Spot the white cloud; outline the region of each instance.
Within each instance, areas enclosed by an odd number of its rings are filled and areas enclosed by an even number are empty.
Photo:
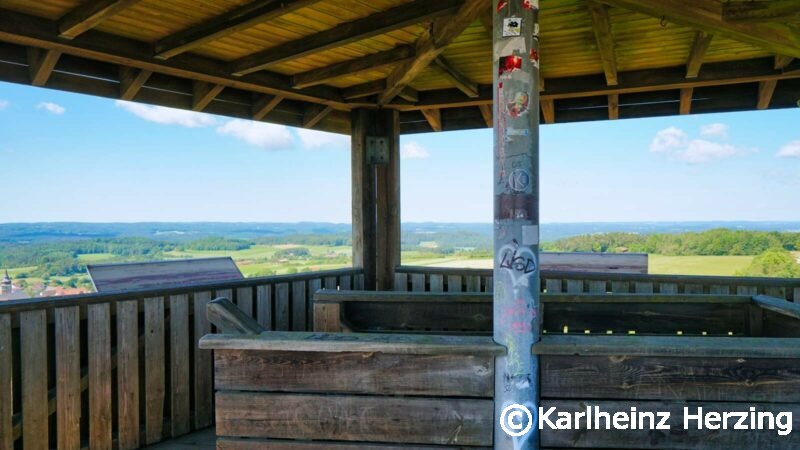
[[[143,104],[117,100],[115,103],[116,106],[133,114],[147,121],[167,125],[178,125],[189,128],[196,128],[214,125],[216,121],[212,116],[201,113],[158,106],[152,106]]]
[[[418,143],[414,141],[410,141],[402,145],[400,150],[400,154],[402,159],[428,159],[430,156],[429,152],[422,146]]]
[[[800,140],[796,140],[788,143],[782,147],[779,151],[776,156],[782,158],[800,158]]]
[[[719,123],[714,123],[701,126],[700,131],[701,136],[707,137],[726,138],[728,137],[728,133],[729,127],[727,124]]]
[[[651,152],[665,155],[672,159],[683,161],[693,164],[703,164],[726,159],[748,152],[731,144],[716,142],[705,139],[690,139],[688,134],[683,130],[673,126],[662,130],[657,133],[650,145]],[[727,137],[727,126],[723,124],[713,124],[701,128],[701,134],[705,136],[712,135],[719,137]]]
[[[10,104],[8,101],[4,100],[0,100],[0,111],[1,111],[7,108]]]
[[[285,149],[291,147],[294,142],[294,138],[288,127],[285,126],[239,119],[234,119],[217,128],[217,132],[223,135],[235,137],[249,144],[270,150]]]
[[[42,109],[56,115],[61,115],[65,113],[66,109],[58,104],[50,102],[42,102],[37,105],[37,109]]]
[[[304,129],[298,129],[297,132],[299,138],[303,145],[307,149],[330,148],[349,148],[350,142],[350,138],[347,136],[331,133],[314,130]]]

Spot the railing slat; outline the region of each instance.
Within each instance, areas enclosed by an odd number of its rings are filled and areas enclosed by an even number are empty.
[[[630,283],[627,281],[612,281],[611,286],[611,293],[630,293]]]
[[[607,290],[606,282],[602,281],[590,280],[588,283],[588,289],[590,294],[606,294],[606,288]]]
[[[447,275],[447,292],[454,292],[458,293],[462,292],[462,277],[459,275]]]
[[[640,294],[653,294],[654,287],[652,282],[635,282],[634,287],[635,293]]]
[[[112,448],[111,364],[110,303],[88,305],[87,312],[87,329],[89,376],[89,444],[91,449],[105,450]]]
[[[306,281],[300,281],[292,283],[292,331],[306,331],[306,324],[307,320],[306,311]]]
[[[211,351],[199,349],[198,344],[201,337],[210,333],[211,329],[206,313],[207,304],[211,301],[211,292],[194,293],[194,335],[193,340],[195,356],[195,390],[194,394],[195,402],[195,428],[200,429],[210,426],[213,421],[213,385],[212,356]]]
[[[308,330],[314,330],[314,312],[313,299],[314,295],[317,291],[321,289],[322,283],[322,279],[313,279],[308,281],[309,291],[308,289],[309,294],[307,314],[307,323],[306,325]]]
[[[758,295],[758,288],[755,286],[737,286],[736,293],[737,291],[737,295],[742,295],[753,296]]]
[[[171,436],[176,437],[187,433],[191,430],[190,419],[190,391],[189,386],[190,374],[189,318],[188,295],[170,295],[170,390]]]
[[[411,278],[412,292],[425,292],[425,275],[421,273],[417,274],[412,274]]]
[[[699,295],[704,293],[704,288],[702,284],[691,283],[687,283],[684,287],[684,294],[694,294]]]
[[[78,305],[64,308],[58,308],[54,310],[55,329],[56,373],[58,374],[56,382],[57,426],[57,445],[58,449],[73,450],[80,449],[81,390],[80,355],[80,311]]]
[[[583,284],[584,286],[583,280],[567,280],[567,293],[574,294],[578,294],[583,293]]]
[[[659,293],[662,294],[677,294],[678,292],[678,287],[677,283],[660,283],[659,288]]]
[[[253,291],[251,287],[243,287],[241,288],[237,288],[236,293],[236,303],[240,310],[241,310],[250,317],[254,318],[253,311]]]
[[[343,290],[351,290],[352,281],[352,277],[349,275],[343,275],[339,277],[340,288]]]
[[[337,277],[335,276],[329,276],[324,278],[324,284],[326,289],[337,289]]]
[[[466,292],[480,292],[481,279],[479,275],[471,275],[466,277]]]
[[[13,425],[12,420],[13,412],[12,359],[12,349],[11,318],[10,314],[0,314],[0,450],[13,450]]]
[[[158,443],[163,437],[163,425],[165,394],[165,351],[164,346],[165,342],[164,321],[164,299],[160,297],[144,298],[145,353],[145,426],[146,444]],[[205,309],[201,315],[205,316]]]
[[[729,295],[730,293],[730,286],[724,285],[711,285],[710,288],[709,293],[713,295]]]
[[[404,292],[408,290],[408,274],[404,273],[395,273],[394,287],[394,291]]]
[[[440,274],[434,274],[430,276],[430,292],[443,292],[444,288],[444,276]]]
[[[135,449],[139,447],[139,355],[138,303],[136,300],[118,302],[117,307],[117,362],[118,432],[118,444],[120,450]]]
[[[551,294],[558,293],[562,293],[562,279],[549,279],[549,277],[546,281],[546,289],[547,293]]]
[[[265,285],[256,287],[257,322],[267,330],[273,330],[272,319],[273,304],[272,297],[272,285]]]
[[[24,450],[35,449],[47,449],[49,436],[48,431],[47,334],[47,319],[45,310],[37,310],[20,313],[20,327],[22,398],[22,427],[23,446]]]
[[[289,284],[287,283],[281,283],[276,285],[275,286],[275,330],[280,331],[289,331]]]

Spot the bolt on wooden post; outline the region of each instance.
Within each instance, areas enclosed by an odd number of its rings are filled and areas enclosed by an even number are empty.
[[[507,349],[507,355],[496,359],[495,384],[495,426],[494,441],[496,449],[534,449],[539,447],[538,419],[538,359],[531,355],[531,345],[540,339],[539,206],[539,0],[492,0],[494,12],[493,28],[494,72],[494,208],[494,340]]]

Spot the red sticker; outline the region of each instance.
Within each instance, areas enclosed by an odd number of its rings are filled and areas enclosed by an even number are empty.
[[[499,62],[499,75],[510,74],[515,71],[522,69],[522,58],[516,55],[510,55],[506,56],[500,57]]]
[[[499,0],[497,6],[497,12],[499,12],[503,9],[508,5],[508,1],[506,0]]]
[[[538,51],[534,48],[535,49],[531,49],[530,54],[530,59],[532,63],[538,64],[539,62],[539,55]]]
[[[539,4],[538,0],[523,0],[523,7],[526,9],[534,10],[538,10],[539,8]]]

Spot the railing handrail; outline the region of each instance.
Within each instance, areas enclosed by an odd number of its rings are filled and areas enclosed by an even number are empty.
[[[247,278],[236,280],[197,284],[190,284],[165,288],[153,288],[102,293],[94,293],[65,296],[22,299],[0,302],[0,313],[12,313],[52,307],[63,307],[132,299],[137,298],[159,297],[199,291],[209,291],[274,284],[302,281],[344,275],[358,275],[364,271],[360,268],[343,268],[313,272],[306,272],[295,274]]]
[[[708,284],[731,285],[756,284],[761,286],[800,287],[800,278],[739,277],[729,276],[683,275],[642,274],[628,273],[582,272],[541,270],[542,278],[560,279],[577,279],[597,281],[631,281],[673,283],[689,283]],[[400,266],[395,271],[399,273],[421,273],[441,275],[482,276],[492,276],[493,269],[460,268],[417,266]]]

